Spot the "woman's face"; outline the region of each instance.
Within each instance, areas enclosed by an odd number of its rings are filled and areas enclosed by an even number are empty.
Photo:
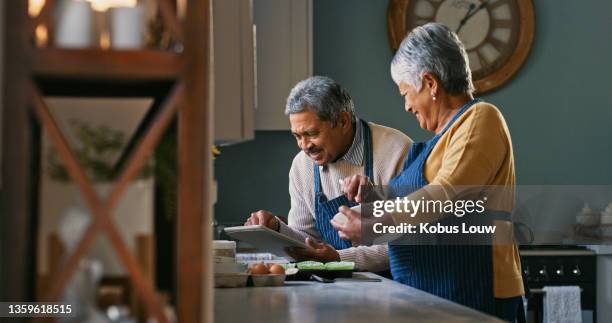
[[[414,87],[403,82],[400,82],[399,87],[400,95],[404,97],[405,103],[405,111],[414,114],[421,128],[430,131],[435,131],[437,126],[436,115],[433,110],[433,99],[427,88],[426,84],[421,87],[421,91],[417,92]]]

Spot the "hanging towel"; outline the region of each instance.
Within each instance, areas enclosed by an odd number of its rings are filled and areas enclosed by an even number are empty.
[[[543,323],[582,323],[580,296],[580,288],[577,286],[547,286],[543,288],[544,294],[545,292],[543,311]]]

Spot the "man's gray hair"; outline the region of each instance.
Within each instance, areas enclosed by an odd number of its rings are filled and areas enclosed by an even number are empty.
[[[335,127],[340,116],[341,112],[348,112],[351,118],[351,122],[355,123],[355,117],[353,100],[344,88],[329,77],[319,76],[314,76],[297,83],[288,95],[285,111],[286,115],[308,111],[314,111],[319,119],[325,121],[330,121],[333,127]]]
[[[443,24],[435,23],[428,24],[414,28],[402,42],[391,63],[391,75],[396,84],[403,82],[414,87],[417,91],[421,90],[423,74],[427,72],[431,73],[438,77],[444,90],[451,95],[470,94],[474,91],[467,53],[464,46],[456,34]]]

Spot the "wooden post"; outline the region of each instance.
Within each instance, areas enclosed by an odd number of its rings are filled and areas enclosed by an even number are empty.
[[[36,241],[32,205],[32,188],[30,183],[32,135],[28,110],[28,101],[27,84],[30,65],[29,57],[27,1],[5,1],[4,6],[4,15],[5,51],[4,60],[5,72],[4,83],[2,143],[2,186],[0,190],[0,301],[33,301],[35,286],[35,255],[33,247]]]
[[[184,71],[186,89],[183,103],[180,107],[178,125],[179,181],[178,186],[179,206],[177,244],[178,319],[182,322],[213,322],[213,306],[212,287],[213,281],[211,260],[212,220],[212,211],[210,195],[210,186],[212,182],[212,125],[209,99],[211,94],[209,81],[211,73],[209,61],[210,57],[210,22],[211,4],[210,0],[188,0],[185,34]]]

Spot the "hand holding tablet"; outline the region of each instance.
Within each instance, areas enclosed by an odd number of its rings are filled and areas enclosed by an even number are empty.
[[[292,258],[284,249],[288,247],[297,247],[304,248],[308,247],[303,242],[270,229],[262,225],[249,225],[247,226],[238,226],[225,228],[225,232],[231,237],[238,240],[246,242],[263,251],[267,251],[276,255]]]

